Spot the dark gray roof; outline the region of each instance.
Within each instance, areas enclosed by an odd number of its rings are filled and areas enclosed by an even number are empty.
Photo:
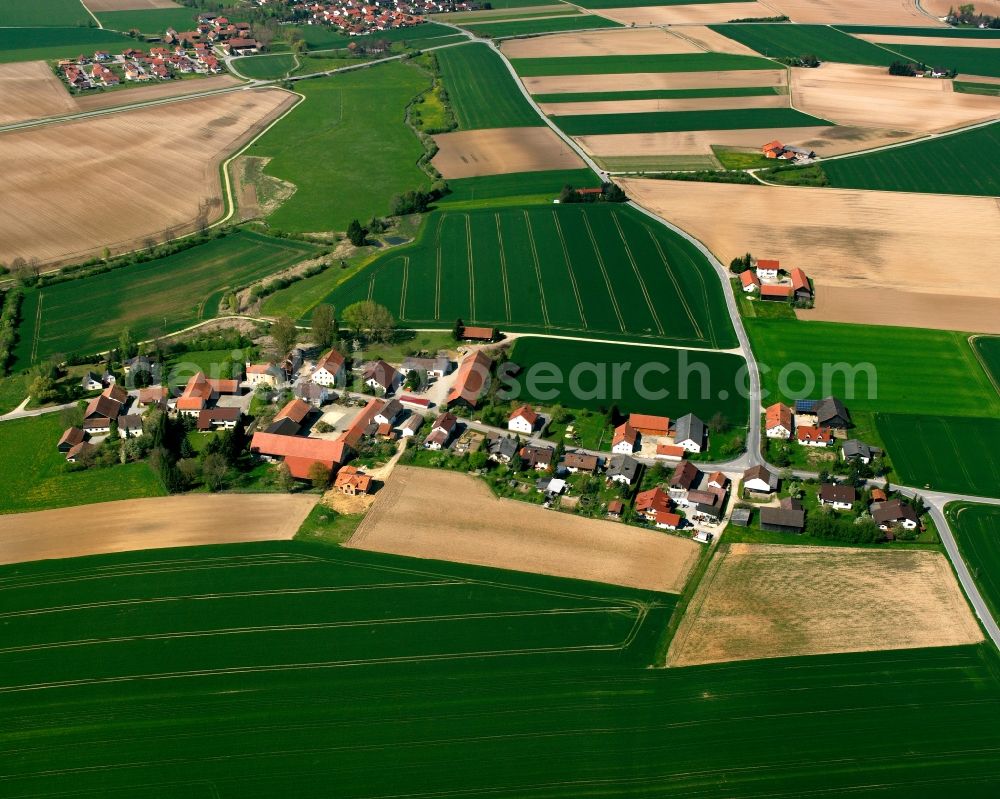
[[[398,399],[391,399],[387,402],[386,402],[378,414],[390,420],[394,419],[401,413],[403,409],[402,405]]]
[[[630,482],[634,480],[639,471],[640,465],[638,461],[630,456],[626,455],[614,455],[610,460],[608,465],[607,472],[607,477],[621,476],[626,477]]]
[[[737,508],[733,510],[730,519],[731,523],[737,526],[744,527],[748,526],[751,514],[751,509],[747,508]]]
[[[816,405],[815,411],[819,425],[827,424],[841,420],[849,425],[851,419],[850,415],[845,405],[838,399],[834,397],[827,397],[820,400]]]
[[[675,442],[680,442],[691,439],[700,445],[704,441],[705,431],[705,423],[693,414],[689,413],[677,419],[675,426],[675,433],[674,438]]]
[[[872,459],[880,456],[881,452],[879,448],[873,447],[857,439],[849,439],[844,441],[843,446],[843,454],[845,458],[859,457],[865,459]]]
[[[490,440],[487,445],[487,449],[490,454],[511,458],[518,452],[519,444],[517,437],[504,435]]]
[[[762,465],[758,465],[749,468],[744,472],[743,477],[744,483],[750,480],[759,479],[767,483],[772,490],[776,490],[779,483],[779,477]]]
[[[911,506],[905,504],[896,498],[879,504],[879,507],[872,512],[873,517],[876,522],[880,524],[892,523],[903,519],[907,519],[916,522],[918,518],[916,513]]]
[[[823,484],[820,488],[819,495],[820,499],[826,502],[848,503],[852,503],[856,500],[857,494],[855,488],[849,485]]]
[[[804,527],[805,517],[805,511],[801,509],[790,509],[766,507],[761,509],[760,514],[760,520],[762,525],[770,525],[797,529],[800,530]]]
[[[267,433],[292,436],[297,435],[301,430],[300,425],[286,417],[272,423],[266,430]]]
[[[123,415],[118,417],[117,421],[119,429],[129,431],[138,430],[142,430],[143,424],[142,417],[135,414],[131,414],[129,415]]]

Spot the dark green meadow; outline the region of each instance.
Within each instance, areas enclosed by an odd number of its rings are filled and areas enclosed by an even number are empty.
[[[1000,744],[998,658],[987,646],[761,661],[682,669],[650,669],[676,598],[570,581],[292,543],[268,543],[158,551],[19,565],[0,570],[5,635],[0,653],[0,711],[9,722],[0,731],[0,784],[7,799],[48,795],[246,799],[279,795],[372,799],[376,797],[487,796],[506,798],[862,795],[877,784],[880,797],[993,796],[998,787],[995,753]]]
[[[992,378],[996,385],[1000,387],[1000,336],[978,336],[973,341],[973,346],[978,358]]]
[[[461,211],[438,210],[427,218],[420,238],[413,244],[387,253],[334,291],[326,300],[338,308],[369,297],[386,306],[400,320],[415,327],[450,327],[454,319],[531,332],[548,332],[669,342],[684,345],[728,348],[736,344],[718,281],[705,259],[685,240],[627,207],[607,204],[547,205]]]
[[[600,181],[595,173],[588,169],[556,170],[536,172],[514,173],[448,180],[449,193],[438,203],[439,208],[458,203],[464,204],[524,197],[537,197],[548,202],[557,197],[563,186],[570,185],[575,188],[600,187]]]
[[[893,48],[904,54],[912,60],[921,62],[929,66],[956,70],[961,77],[972,75],[1000,77],[1000,56],[994,48],[932,46],[932,40],[928,40],[928,45],[905,45]]]
[[[735,25],[710,25],[712,29],[768,57],[788,57],[795,58],[808,54],[814,55],[822,61],[881,66],[887,66],[899,59],[898,55],[882,47],[854,37],[827,25],[783,24],[739,24]]]
[[[180,31],[187,31],[195,28],[198,12],[193,8],[178,7],[174,8],[153,8],[103,12],[96,14],[105,28],[126,32],[135,29],[145,34],[161,35],[170,27]]]
[[[960,502],[947,504],[945,513],[957,541],[962,557],[974,578],[981,594],[994,615],[1000,614],[1000,507]]]
[[[963,27],[918,27],[863,25],[835,25],[837,29],[849,34],[878,34],[894,36],[918,36],[930,39],[939,38],[958,38],[981,39],[1000,38],[1000,30]]]
[[[896,481],[919,488],[976,496],[1000,497],[1000,417],[978,418],[936,415],[880,414],[875,417],[879,432],[892,459]]]
[[[691,111],[662,111],[612,114],[590,114],[555,116],[550,118],[563,130],[572,136],[630,133],[646,133],[703,130],[716,130],[824,126],[832,123],[791,108],[753,108],[739,109]]]
[[[831,187],[988,196],[1000,196],[1000,122],[951,135],[942,136],[908,145],[857,156],[823,162],[822,167]]]
[[[509,384],[511,399],[546,404],[559,403],[568,408],[594,410],[608,409],[615,404],[624,412],[647,413],[676,418],[691,411],[707,422],[718,412],[733,426],[747,426],[749,403],[740,387],[745,381],[745,360],[734,354],[528,337],[518,338],[508,359],[522,368]],[[537,364],[553,365],[562,379],[551,383],[539,382],[534,386],[529,378]],[[620,391],[615,388],[612,374],[615,366],[623,369]]]
[[[134,40],[112,31],[83,27],[36,27],[32,28],[0,27],[0,63],[31,60],[46,60],[73,57],[82,53],[87,54],[99,50],[106,50],[114,54],[134,45]]]
[[[515,81],[498,55],[484,43],[472,44],[447,48],[437,52],[437,59],[449,99],[461,129],[465,130],[485,128],[535,126],[543,124],[538,115],[523,96]]]
[[[93,19],[87,12],[79,0],[0,0],[0,25],[8,27],[55,26],[90,26],[95,24]]]
[[[149,338],[152,331],[169,332],[215,316],[224,290],[270,275],[311,256],[319,248],[307,243],[278,239],[242,230],[166,257],[28,291],[23,301],[15,365],[21,369],[56,354],[93,353],[116,345],[121,331],[128,326],[136,339]]]
[[[510,59],[512,64],[519,75],[523,77],[553,76],[587,74],[612,74],[658,72],[698,72],[705,71],[774,69],[774,63],[765,59],[749,56],[714,53],[684,54],[578,56]]]

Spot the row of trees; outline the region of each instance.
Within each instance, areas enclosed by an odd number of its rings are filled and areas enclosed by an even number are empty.
[[[20,310],[24,294],[23,290],[19,285],[15,285],[5,293],[3,300],[2,311],[0,311],[0,376],[6,375],[13,356],[13,350],[17,340],[17,329],[20,318]]]

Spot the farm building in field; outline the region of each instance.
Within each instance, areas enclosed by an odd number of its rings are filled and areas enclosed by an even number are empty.
[[[463,405],[472,409],[476,408],[482,395],[488,390],[493,362],[485,353],[480,350],[466,357],[462,362],[457,371],[454,384],[446,399],[446,405]]]
[[[275,434],[264,432],[255,432],[251,440],[250,452],[272,461],[284,461],[292,477],[302,480],[311,479],[310,471],[318,462],[330,473],[346,461],[347,455],[347,447],[343,440],[327,440],[297,436]]]
[[[659,437],[668,436],[670,425],[670,419],[667,417],[645,414],[632,413],[628,419],[628,425],[643,436]]]
[[[612,441],[612,452],[618,454],[626,454],[630,455],[636,451],[639,447],[639,437],[638,433],[627,421],[615,429]]]
[[[812,288],[808,278],[802,269],[798,268],[791,269],[792,292],[794,300],[804,302],[812,299]]]
[[[802,533],[805,526],[805,511],[797,500],[786,498],[779,507],[765,507],[760,510],[760,526],[762,530],[789,533]]]
[[[73,446],[66,454],[66,462],[75,463],[96,451],[96,447],[88,441],[83,441]]]
[[[759,291],[761,287],[761,283],[760,280],[753,270],[748,269],[740,273],[739,277],[741,281],[743,291],[747,293],[753,293]]]
[[[343,494],[351,496],[358,495],[366,495],[370,490],[372,486],[372,477],[362,472],[356,467],[348,465],[341,468],[338,472],[334,483],[334,487]]]
[[[705,445],[706,439],[706,427],[703,421],[693,414],[689,413],[679,418],[676,423],[674,438],[675,445],[679,446],[692,453],[700,453]]]
[[[755,261],[755,268],[756,276],[761,280],[777,280],[780,270],[780,261],[772,259],[759,259]]]
[[[57,445],[57,451],[67,453],[75,446],[83,442],[86,437],[85,431],[79,427],[70,427],[64,431]]]
[[[530,405],[523,405],[518,408],[509,416],[508,425],[508,430],[527,435],[533,433],[538,422],[539,416]]]
[[[765,431],[768,438],[790,439],[793,429],[793,413],[791,407],[779,402],[771,405],[765,411]]]
[[[311,376],[311,381],[319,385],[328,387],[336,385],[338,381],[343,378],[345,361],[344,356],[334,349],[332,349],[319,359]]]
[[[857,494],[856,490],[853,486],[833,484],[823,484],[820,488],[818,497],[821,505],[830,506],[839,510],[850,510],[857,498]]]
[[[489,327],[463,326],[461,330],[461,338],[466,341],[487,342],[494,342],[497,338],[498,332],[495,328]]]
[[[797,443],[802,446],[821,447],[825,447],[829,446],[832,440],[832,434],[829,429],[825,429],[809,426],[799,426],[796,431],[796,435]]]
[[[792,296],[792,290],[791,286],[785,285],[779,285],[770,284],[761,286],[760,293],[760,300],[780,302],[783,301],[787,302]]]

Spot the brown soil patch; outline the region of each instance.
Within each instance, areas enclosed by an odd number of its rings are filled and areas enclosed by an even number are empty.
[[[172,0],[84,0],[84,5],[92,12],[120,11],[125,10],[141,10],[156,9],[177,8],[181,6]]]
[[[134,88],[100,93],[79,95],[74,98],[77,109],[81,111],[88,111],[108,108],[140,102],[151,101],[210,91],[244,83],[231,75],[217,75],[204,78],[168,81],[160,83],[138,86]]]
[[[978,295],[974,296],[894,291],[872,291],[866,288],[831,285],[816,282],[817,294],[815,308],[795,311],[799,319],[810,321],[829,321],[851,323],[877,323],[881,325],[928,328],[946,330],[966,330],[984,333],[1000,334],[1000,315],[997,311],[997,298]]]
[[[221,196],[218,168],[219,160],[250,139],[294,102],[294,96],[281,90],[265,89],[197,99],[1,134],[0,145],[6,165],[0,176],[0,261],[8,263],[17,256],[50,264],[83,258],[107,246],[115,251],[132,248],[148,237],[162,237],[168,229],[177,236],[196,220],[200,202]]]
[[[698,4],[607,9],[593,9],[593,13],[626,25],[703,24],[723,23],[732,19],[776,16],[780,13],[770,6],[760,2],[732,2],[728,3],[708,3]]]
[[[72,97],[44,60],[0,64],[0,126],[26,120],[71,113],[77,110]]]
[[[266,540],[286,540],[292,538],[316,502],[316,496],[276,494],[201,494],[117,501],[53,510],[0,516],[0,563],[5,564],[28,561],[147,549]]]
[[[768,70],[747,70],[681,73],[641,73],[526,77],[521,80],[531,94],[653,90],[774,86],[787,85],[787,70],[783,69]]]
[[[573,169],[584,166],[579,156],[548,127],[525,128],[517,127],[454,132],[433,136],[440,150],[431,161],[445,179],[534,171]]]
[[[647,28],[643,29],[627,29],[557,34],[551,36],[505,40],[500,47],[508,58],[524,58],[570,56],[620,55],[692,53],[701,51],[699,47],[693,43],[664,30]]]
[[[686,26],[682,28],[672,29],[672,33],[690,41],[703,50],[730,54],[758,56],[761,55],[751,48],[705,26]]]
[[[539,105],[545,114],[553,115],[608,114],[668,111],[703,110],[721,110],[745,108],[770,108],[789,107],[788,96],[778,95],[761,95],[763,96],[702,98],[666,99],[579,102],[561,103],[543,103]]]
[[[764,143],[777,137],[786,143],[813,149],[822,156],[831,156],[898,142],[915,137],[912,132],[898,130],[846,127],[811,127],[669,132],[661,133],[593,135],[577,137],[577,141],[590,153],[596,156],[644,156],[669,155],[690,156],[711,154],[711,145],[757,149]]]
[[[994,198],[851,190],[718,184],[627,179],[620,181],[628,194],[643,206],[657,212],[705,243],[723,263],[746,251],[767,253],[792,265],[802,265],[820,287],[834,286],[864,291],[877,298],[861,305],[849,321],[883,324],[894,316],[885,309],[903,301],[901,295],[913,294],[963,298],[971,294],[994,302],[1000,298],[1000,286],[993,278],[1000,241],[1000,206]],[[912,307],[922,309],[921,317],[908,320],[912,326],[950,327],[977,332],[995,329],[997,321],[963,315],[961,325],[955,325],[954,305],[914,300]],[[781,225],[761,225],[764,216],[784,220]],[[955,236],[954,230],[976,230],[976,236]],[[824,308],[823,290],[819,288],[817,302]],[[961,279],[956,278],[956,264],[961,264]]]
[[[1000,39],[987,39],[964,37],[937,37],[931,38],[920,36],[874,34],[856,34],[855,37],[878,44],[893,45],[905,45],[955,47],[1000,48]]]
[[[467,474],[400,466],[377,497],[374,506],[346,546],[415,557],[445,560],[615,584],[642,589],[680,593],[699,554],[699,545],[689,540],[606,521],[584,519],[526,503],[494,497],[485,484]]]
[[[941,23],[916,8],[915,0],[766,0],[767,4],[799,23],[917,26],[941,26]],[[927,7],[926,1],[922,4]]]
[[[792,103],[799,110],[842,125],[855,126],[877,126],[923,132],[946,130],[1000,115],[1000,98],[953,92],[951,81],[890,76],[882,68],[840,64],[825,64],[816,70],[792,69],[791,90]]]
[[[970,644],[982,641],[982,634],[960,590],[945,556],[935,551],[878,551],[861,549],[779,545],[723,544],[718,550],[672,642],[666,661],[670,667],[741,660]]]
[[[951,0],[922,0],[921,5],[927,12],[935,16],[940,17],[946,16],[950,9],[956,8],[956,4]],[[974,4],[977,13],[982,13],[994,16],[1000,16],[1000,0],[975,0]]]

